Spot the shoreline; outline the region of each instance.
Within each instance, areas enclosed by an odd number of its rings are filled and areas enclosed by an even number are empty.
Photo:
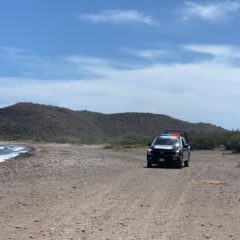
[[[34,147],[28,145],[22,144],[12,144],[3,143],[5,144],[0,144],[2,146],[14,146],[16,148],[23,148],[19,150],[19,152],[18,153],[15,149],[16,152],[14,152],[14,149],[12,153],[0,155],[0,163],[7,162],[5,161],[11,160],[15,160],[25,158],[31,156],[33,156],[36,150]],[[7,158],[4,158],[5,157]]]

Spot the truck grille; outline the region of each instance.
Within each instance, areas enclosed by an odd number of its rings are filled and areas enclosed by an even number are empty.
[[[172,158],[172,155],[175,153],[171,150],[167,150],[157,149],[153,149],[153,153],[154,157],[159,158],[157,159],[161,158],[168,159]]]

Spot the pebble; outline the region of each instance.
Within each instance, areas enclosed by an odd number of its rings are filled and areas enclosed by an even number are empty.
[[[26,229],[28,228],[20,225],[16,225],[15,228],[20,229]]]
[[[238,161],[237,166],[238,167],[240,167],[240,161]]]

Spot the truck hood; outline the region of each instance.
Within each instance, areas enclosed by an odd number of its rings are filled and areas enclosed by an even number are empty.
[[[161,149],[172,150],[173,148],[173,146],[169,145],[170,146],[166,145],[156,145],[155,144],[154,149]]]

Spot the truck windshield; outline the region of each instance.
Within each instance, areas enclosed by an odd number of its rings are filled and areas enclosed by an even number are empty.
[[[158,137],[153,143],[153,145],[173,145],[179,143],[179,140],[177,139],[168,138],[164,138]]]

